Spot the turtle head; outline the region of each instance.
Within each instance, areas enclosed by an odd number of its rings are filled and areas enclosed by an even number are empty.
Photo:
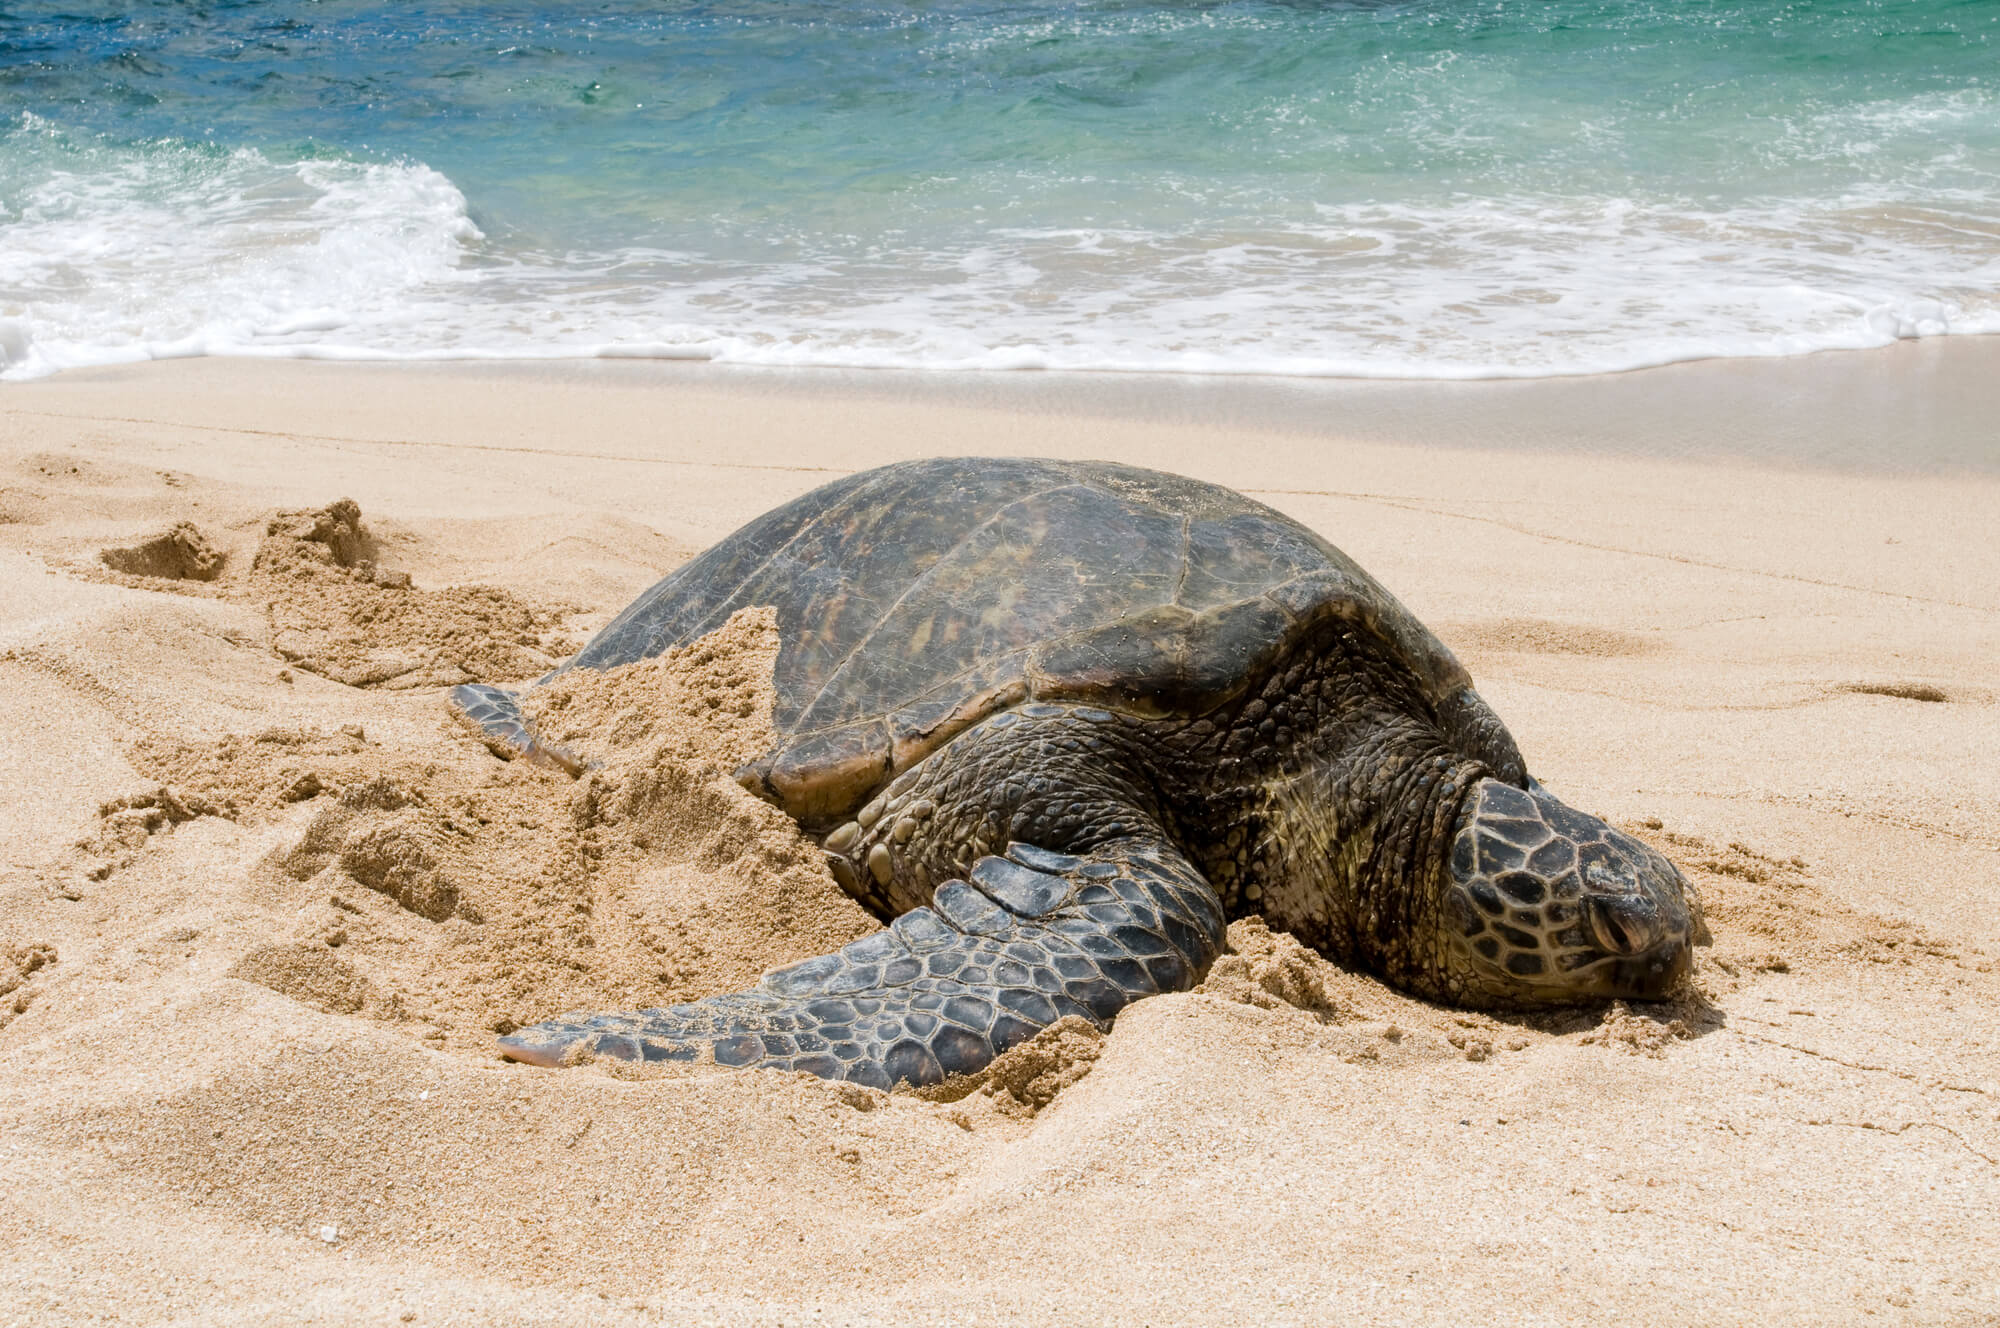
[[[1492,777],[1479,781],[1464,799],[1449,844],[1441,913],[1442,987],[1451,998],[1463,1004],[1511,1007],[1581,1003],[1598,999],[1662,999],[1682,983],[1691,969],[1691,945],[1708,941],[1697,897],[1673,864],[1655,850],[1600,820],[1567,807],[1530,779],[1525,789]]]

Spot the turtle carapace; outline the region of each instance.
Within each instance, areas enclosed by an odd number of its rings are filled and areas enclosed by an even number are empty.
[[[1225,919],[1248,913],[1417,996],[1470,1007],[1517,1008],[1665,995],[1687,976],[1699,912],[1677,869],[1646,845],[1559,801],[1529,776],[1514,742],[1452,654],[1355,562],[1302,524],[1226,488],[1118,464],[956,457],[902,463],[837,480],[749,523],[642,594],[564,667],[607,670],[695,640],[749,605],[776,609],[776,746],[736,773],[820,840],[838,882],[889,926],[836,952],[770,972],[753,990],[651,1011],[566,1016],[508,1034],[500,1047],[516,1060],[555,1065],[578,1053],[775,1066],[884,1087],[970,1071],[1068,1013],[1106,1024],[1131,1000],[1195,985],[1223,947]],[[498,749],[575,768],[570,757],[536,740],[511,693],[469,684],[452,698]]]

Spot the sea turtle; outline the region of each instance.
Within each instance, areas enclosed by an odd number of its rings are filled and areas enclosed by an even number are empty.
[[[947,458],[899,463],[834,481],[753,521],[644,592],[563,668],[611,669],[696,639],[745,606],[774,605],[781,645],[775,669],[777,745],[736,775],[820,840],[835,878],[889,926],[833,953],[771,971],[754,989],[663,1009],[561,1017],[502,1037],[506,1056],[548,1066],[585,1053],[782,1067],[882,1087],[969,1072],[1068,1013],[1105,1025],[1132,1000],[1194,986],[1223,948],[1225,919],[1255,913],[1340,962],[1363,966],[1417,996],[1469,1007],[1518,1008],[1665,995],[1688,974],[1699,909],[1676,868],[1648,846],[1560,802],[1529,776],[1514,742],[1451,653],[1361,567],[1304,525],[1224,487],[1122,465],[1052,460]],[[537,740],[511,693],[467,684],[452,699],[498,749],[575,769],[574,760]]]

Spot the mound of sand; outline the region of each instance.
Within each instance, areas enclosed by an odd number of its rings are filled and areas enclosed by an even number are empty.
[[[227,555],[214,546],[203,532],[190,521],[176,524],[165,532],[133,545],[105,547],[99,555],[105,566],[127,575],[186,581],[208,582],[216,579],[222,571]]]
[[[615,671],[562,675],[539,705],[553,735],[596,763],[580,782],[532,766],[475,759],[452,762],[384,749],[355,727],[333,733],[279,728],[204,744],[151,739],[135,747],[136,764],[213,813],[290,830],[257,866],[270,881],[297,892],[301,904],[285,936],[248,953],[230,972],[326,1010],[407,1024],[430,1043],[490,1054],[492,1035],[575,1008],[645,1008],[751,985],[768,967],[831,950],[878,927],[832,880],[817,849],[787,817],[745,792],[728,773],[767,741],[776,628],[769,610],[747,610],[696,646]]]
[[[345,498],[322,509],[280,513],[269,521],[253,562],[253,592],[267,601],[273,648],[294,666],[354,686],[432,688],[474,680],[501,681],[527,679],[549,668],[578,644],[556,630],[573,609],[568,606],[534,606],[508,591],[487,585],[427,590],[412,586],[409,573],[386,570],[375,559],[376,544],[362,525],[359,506]]]

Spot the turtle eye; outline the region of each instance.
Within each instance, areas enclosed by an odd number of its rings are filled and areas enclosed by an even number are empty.
[[[1605,951],[1615,956],[1630,956],[1643,953],[1659,938],[1661,927],[1657,909],[1644,896],[1624,894],[1594,894],[1586,900],[1586,911],[1594,937]]]

